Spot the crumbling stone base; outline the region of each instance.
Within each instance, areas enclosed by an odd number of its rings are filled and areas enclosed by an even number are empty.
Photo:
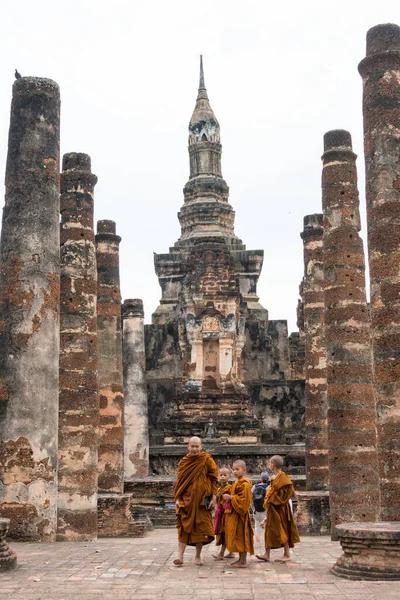
[[[318,490],[316,491],[296,491],[297,505],[296,515],[295,516],[298,528],[301,535],[330,535],[331,531],[329,492],[328,490]]]
[[[11,569],[16,567],[17,561],[17,557],[15,553],[9,548],[6,538],[10,522],[10,519],[0,519],[0,572]]]
[[[98,537],[143,537],[148,529],[148,523],[146,519],[134,519],[131,512],[131,504],[132,494],[117,494],[99,493],[98,498]]]
[[[361,523],[346,523],[336,526],[335,532],[341,544],[344,553],[337,561],[330,571],[336,575],[350,579],[358,580],[362,579],[377,580],[400,580],[400,522],[363,522]]]

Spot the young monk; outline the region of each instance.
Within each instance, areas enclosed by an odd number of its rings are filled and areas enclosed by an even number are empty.
[[[268,466],[273,473],[270,482],[270,487],[266,494],[264,501],[264,507],[266,510],[266,517],[264,521],[260,523],[260,526],[265,527],[265,553],[261,555],[255,555],[258,559],[266,562],[270,562],[270,551],[283,546],[284,552],[281,558],[276,560],[276,562],[286,562],[291,560],[290,549],[294,547],[294,544],[300,542],[297,526],[294,520],[289,500],[295,493],[293,484],[289,477],[282,471],[283,459],[279,454],[271,457]]]
[[[246,472],[246,465],[243,460],[234,461],[233,468],[233,473],[236,478],[236,482],[232,486],[230,493],[224,493],[222,497],[224,501],[231,501],[232,507],[225,510],[225,540],[226,546],[229,552],[239,552],[239,559],[229,565],[235,568],[247,568],[247,553],[254,554],[253,533],[249,511],[252,500],[251,483],[244,475]]]
[[[189,452],[180,461],[178,465],[177,479],[175,483],[176,524],[178,531],[178,557],[173,561],[176,566],[182,566],[184,554],[187,545],[196,546],[195,565],[202,565],[201,552],[203,545],[213,542],[214,536],[214,530],[212,518],[210,511],[215,507],[218,476],[218,468],[210,454],[204,452],[201,438],[193,437],[189,439],[188,448]]]
[[[214,517],[214,529],[216,537],[216,546],[221,546],[220,552],[212,555],[215,560],[222,560],[228,558],[235,558],[234,554],[230,552],[225,555],[226,546],[225,541],[225,515],[224,513],[225,509],[230,508],[232,504],[228,501],[225,501],[222,497],[224,493],[229,493],[232,487],[229,483],[229,479],[231,475],[230,468],[224,467],[219,470],[219,480],[220,486],[218,489],[216,497],[216,509]]]

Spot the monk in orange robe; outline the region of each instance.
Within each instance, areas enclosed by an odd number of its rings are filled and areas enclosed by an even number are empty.
[[[220,486],[218,489],[216,497],[216,510],[214,516],[214,530],[216,537],[216,546],[221,546],[220,552],[212,555],[215,560],[222,560],[228,558],[235,558],[234,554],[230,552],[225,555],[226,546],[225,539],[225,509],[231,507],[230,501],[226,501],[222,498],[224,493],[229,493],[232,487],[229,481],[231,474],[230,468],[222,467],[219,471],[219,482]]]
[[[282,471],[283,459],[280,455],[275,455],[270,459],[268,467],[275,473],[271,478],[270,483],[270,487],[266,494],[264,501],[264,507],[266,510],[266,518],[259,525],[265,528],[265,554],[255,556],[260,560],[270,562],[270,550],[283,547],[284,549],[284,555],[276,562],[285,562],[291,560],[290,549],[294,547],[294,544],[300,542],[300,538],[289,501],[295,492],[291,479]]]
[[[234,461],[233,468],[233,472],[237,480],[232,487],[230,493],[224,493],[222,497],[226,501],[230,500],[232,507],[225,510],[225,540],[227,548],[229,552],[238,552],[240,556],[238,560],[229,565],[235,568],[245,568],[248,566],[247,561],[247,553],[254,555],[253,532],[249,510],[252,502],[251,482],[243,476],[246,472],[246,465],[243,460]]]
[[[203,450],[202,443],[199,437],[192,437],[189,441],[188,448],[189,452],[180,461],[178,465],[177,479],[175,483],[176,524],[178,531],[178,558],[173,561],[176,566],[182,566],[184,554],[187,545],[196,546],[195,564],[201,564],[201,552],[203,545],[213,542],[214,536],[214,530],[211,510],[215,507],[218,477],[218,468],[211,456]]]

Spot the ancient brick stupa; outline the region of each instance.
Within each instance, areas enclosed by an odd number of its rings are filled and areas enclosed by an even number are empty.
[[[152,325],[146,326],[147,383],[149,392],[150,450],[151,471],[157,473],[170,472],[174,464],[172,446],[183,444],[190,435],[199,435],[212,445],[214,452],[259,455],[260,447],[270,443],[292,443],[301,441],[303,382],[299,380],[290,382],[289,342],[286,321],[268,321],[268,311],[260,304],[257,294],[257,284],[263,264],[263,250],[248,250],[234,232],[235,213],[229,202],[229,188],[222,176],[220,127],[209,101],[200,60],[200,83],[195,107],[189,126],[190,177],[184,188],[184,203],[178,215],[181,227],[181,235],[168,254],[155,254],[155,268],[162,291],[161,303],[152,316]],[[257,469],[266,463],[255,458],[252,466]],[[177,457],[183,453],[176,449]]]

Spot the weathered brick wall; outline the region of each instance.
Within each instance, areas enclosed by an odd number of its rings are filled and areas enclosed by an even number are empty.
[[[0,281],[0,515],[12,519],[11,534],[26,540],[54,540],[56,531],[57,490],[59,310],[59,182],[60,94],[58,85],[53,81],[41,78],[24,77],[14,82],[5,183],[6,187],[1,236]]]
[[[124,425],[123,418],[123,387],[121,302],[119,268],[119,244],[121,239],[116,233],[116,223],[107,219],[97,222],[96,246],[98,278],[98,293],[97,302],[99,385],[100,407],[100,427],[98,452],[99,490],[105,492],[123,492]]]
[[[304,336],[299,332],[292,332],[289,337],[289,345],[290,367],[290,380],[299,379],[304,379],[305,364],[305,345]]]
[[[304,380],[294,380],[294,381],[280,382],[273,381],[248,384],[251,404],[257,424],[257,429],[260,443],[294,443],[304,441]]]
[[[91,171],[91,160],[88,155],[80,153],[68,153],[63,156],[63,170],[61,176],[61,246],[60,250],[61,262],[60,375],[59,416],[59,448],[58,517],[57,540],[91,540],[97,537],[97,471],[99,412],[97,350],[97,313],[96,309],[97,287],[96,253],[94,235],[94,187],[98,179]]]
[[[139,299],[129,299],[124,301],[122,308],[123,326],[123,352],[124,408],[124,477],[145,476],[149,474],[149,448],[148,405],[145,366],[144,319],[143,302]]]
[[[301,234],[303,241],[304,275],[302,286],[303,315],[305,350],[305,421],[307,490],[318,490],[327,489],[329,484],[328,454],[327,399],[326,361],[324,285],[323,242],[322,213],[304,216],[304,228]]]
[[[98,537],[143,537],[147,531],[148,525],[147,520],[134,520],[131,511],[131,494],[113,494],[99,493],[98,500]]]
[[[376,447],[376,412],[374,395],[370,327],[365,288],[365,268],[363,244],[359,234],[360,228],[359,202],[357,185],[356,156],[353,152],[350,134],[342,129],[325,133],[322,178],[324,273],[325,330],[327,365],[328,428],[328,449],[331,519],[333,529],[339,522],[374,521],[379,517],[379,483],[377,475],[378,465]]]
[[[300,535],[331,535],[330,507],[329,500],[329,490],[309,491],[302,491],[296,490],[296,500],[297,498],[295,517]]]
[[[290,360],[287,321],[283,320],[269,321],[250,317],[246,322],[245,329],[246,339],[241,358],[242,362],[242,380],[245,385],[252,383],[271,380],[281,380],[290,379]]]
[[[381,504],[381,519],[391,521],[400,519],[400,290],[399,275],[400,253],[400,113],[400,27],[392,24],[374,26],[367,34],[367,57],[358,65],[363,81],[364,144],[366,175],[366,191],[370,280],[372,332],[374,359],[375,391],[378,420],[378,443]]]

